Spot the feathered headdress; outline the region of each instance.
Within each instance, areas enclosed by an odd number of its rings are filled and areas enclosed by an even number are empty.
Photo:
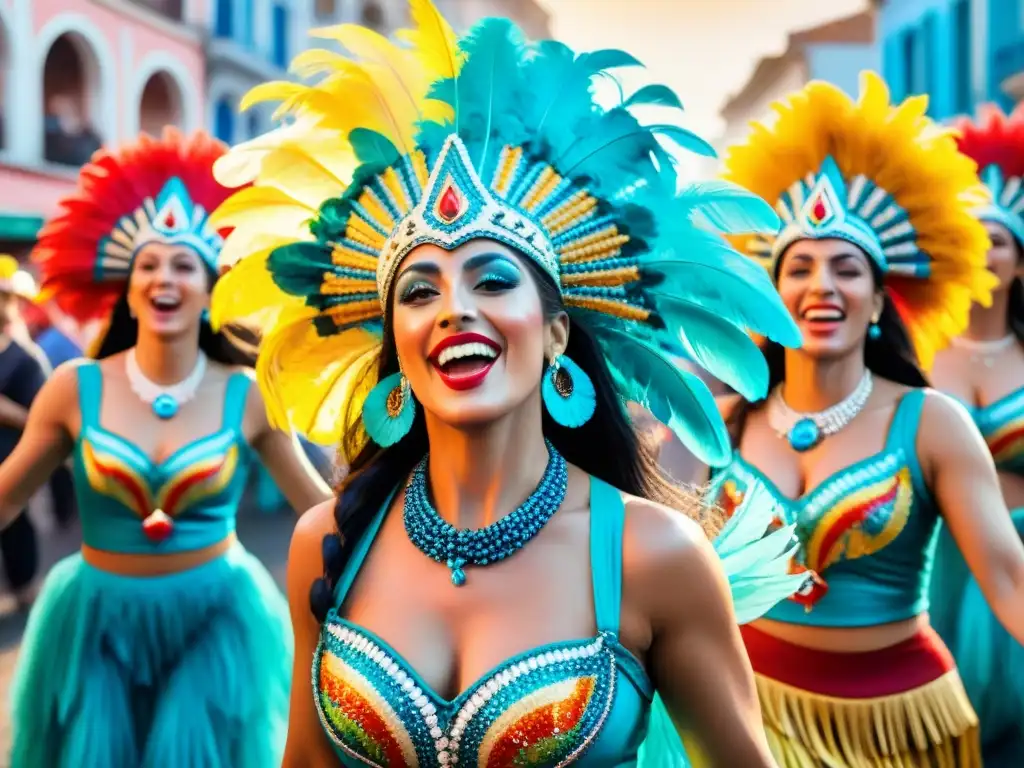
[[[972,302],[989,302],[993,280],[986,268],[987,236],[971,214],[969,201],[976,198],[979,185],[973,161],[958,152],[953,131],[938,126],[926,117],[927,96],[913,97],[896,106],[890,103],[887,87],[875,73],[863,73],[861,97],[856,103],[831,83],[813,82],[773,106],[775,121],[755,125],[747,141],[730,149],[725,161],[725,177],[773,203],[784,223],[777,237],[755,237],[744,244],[747,253],[774,271],[778,259],[788,246],[800,239],[840,238],[859,246],[885,274],[885,287],[908,329],[922,365],[929,369],[936,351],[965,329]]]
[[[979,174],[991,197],[973,211],[979,219],[997,222],[1006,227],[1017,241],[1024,247],[1024,159],[1024,108],[1018,107],[1008,117],[996,105],[985,105],[980,109],[976,123],[964,117],[956,125],[960,132],[958,140],[960,151],[975,161],[979,169]]]
[[[209,223],[209,213],[228,197],[229,191],[218,184],[213,176],[213,163],[228,149],[224,144],[201,132],[187,138],[171,127],[158,140],[143,134],[136,143],[114,150],[100,150],[80,171],[77,191],[60,202],[61,212],[42,228],[32,256],[40,265],[43,296],[53,299],[59,309],[80,323],[107,316],[127,282],[133,258],[143,246],[154,241],[192,246],[215,274],[223,236]]]
[[[213,301],[214,323],[259,317],[265,332],[257,373],[276,424],[289,424],[320,442],[337,442],[347,429],[345,404],[363,400],[375,377],[388,292],[400,259],[420,243],[435,243],[448,250],[476,237],[499,240],[534,261],[559,287],[573,320],[585,324],[601,344],[623,398],[641,403],[707,461],[721,464],[730,454],[727,436],[705,384],[675,366],[663,349],[681,347],[713,374],[748,396],[762,395],[767,385],[767,364],[745,332],[748,328],[793,346],[800,336],[764,273],[731,249],[719,232],[776,231],[779,219],[762,200],[728,183],[709,182],[678,188],[672,160],[658,139],[707,155],[712,148],[687,130],[665,123],[643,125],[634,112],[648,104],[680,110],[678,98],[663,85],[649,85],[607,109],[596,104],[591,81],[615,68],[640,66],[630,54],[612,49],[579,55],[558,42],[527,43],[511,21],[485,20],[460,41],[428,0],[411,1],[414,29],[399,32],[400,45],[362,27],[344,24],[314,34],[340,42],[352,57],[320,49],[303,52],[292,64],[301,76],[323,75],[317,84],[272,83],[257,87],[243,102],[282,100],[277,116],[292,115],[295,123],[235,148],[216,165],[217,177],[227,185],[254,182],[214,213],[216,223],[234,227],[221,258],[235,265],[218,284]]]
[[[0,254],[0,291],[18,296],[28,301],[35,301],[38,293],[35,281],[31,274],[20,268],[20,264],[14,257],[7,254]]]

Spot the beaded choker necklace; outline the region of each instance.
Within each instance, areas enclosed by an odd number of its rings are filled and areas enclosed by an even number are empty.
[[[961,349],[969,353],[971,362],[979,362],[989,368],[993,367],[999,355],[1013,346],[1017,341],[1016,335],[1010,334],[995,340],[976,340],[963,337],[955,337],[951,343],[953,347]]]
[[[768,403],[767,418],[770,426],[780,436],[785,436],[793,449],[799,452],[807,451],[815,446],[823,439],[840,431],[863,409],[873,389],[873,379],[870,371],[866,370],[855,389],[845,399],[825,410],[813,413],[796,412],[784,400],[781,385],[775,389]]]
[[[510,514],[481,529],[458,529],[443,519],[429,501],[427,491],[427,457],[416,466],[405,494],[403,518],[408,538],[419,550],[436,562],[443,563],[450,569],[452,585],[461,586],[466,580],[464,565],[485,566],[509,557],[520,549],[538,533],[563,503],[567,488],[566,462],[550,443],[546,441],[549,458],[544,474],[537,488],[523,504]]]

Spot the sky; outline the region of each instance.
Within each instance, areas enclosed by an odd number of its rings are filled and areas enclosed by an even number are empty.
[[[643,82],[663,82],[674,89],[688,111],[683,124],[707,137],[714,138],[723,130],[718,111],[727,99],[744,85],[760,58],[783,52],[787,34],[868,8],[868,0],[538,0],[551,13],[553,36],[578,50],[612,47],[625,49],[645,63],[648,73]]]

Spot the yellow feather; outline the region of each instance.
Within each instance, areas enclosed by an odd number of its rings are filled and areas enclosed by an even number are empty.
[[[221,204],[210,216],[210,222],[215,228],[244,227],[249,224],[255,224],[259,230],[272,231],[278,226],[293,227],[311,219],[316,215],[316,209],[297,200],[280,189],[266,186],[253,186],[239,190]]]
[[[310,154],[303,150],[293,146],[284,146],[266,155],[261,164],[261,177],[271,179],[268,183],[285,192],[305,206],[315,210],[326,200],[340,196],[345,190],[347,185],[332,174]]]
[[[410,15],[414,25],[413,29],[397,31],[396,36],[411,47],[423,70],[431,80],[456,77],[461,68],[463,56],[458,49],[457,37],[454,31],[430,0],[410,0]]]
[[[230,324],[240,324],[265,330],[271,328],[276,323],[281,312],[303,304],[303,299],[285,293],[275,285],[266,265],[266,260],[273,248],[280,244],[275,244],[254,253],[238,262],[216,282],[211,298],[210,321],[215,330]]]

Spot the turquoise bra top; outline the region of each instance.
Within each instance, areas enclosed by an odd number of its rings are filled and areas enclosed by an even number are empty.
[[[986,406],[967,406],[975,422],[989,447],[998,470],[1024,475],[1024,386]]]
[[[774,483],[735,450],[732,462],[713,477],[713,491],[727,510],[741,502],[747,485],[758,479],[778,501],[782,518],[777,524],[795,524],[800,546],[792,571],[807,571],[808,578],[799,592],[768,611],[765,618],[792,624],[837,627],[867,626],[907,619],[928,610],[927,591],[939,515],[923,478],[916,454],[916,437],[926,391],[914,390],[905,394],[898,406],[883,450],[836,473],[797,500],[784,496]]]
[[[594,637],[548,644],[517,655],[485,674],[455,699],[448,700],[436,692],[383,640],[337,614],[391,504],[390,497],[356,547],[337,585],[335,606],[324,623],[312,667],[314,696],[321,723],[344,765],[399,766],[454,765],[502,768],[516,764],[536,768],[577,763],[582,766],[633,766],[646,733],[654,689],[640,662],[618,642],[624,506],[620,493],[600,480],[591,478],[591,562],[597,633]]]
[[[244,489],[249,462],[248,448],[242,435],[241,426],[250,379],[242,374],[233,374],[227,382],[221,429],[183,446],[165,460],[155,464],[140,448],[125,438],[102,427],[99,422],[102,397],[102,374],[98,363],[85,363],[77,369],[82,426],[74,450],[75,489],[82,522],[83,542],[90,547],[116,553],[172,553],[198,549],[215,544],[234,532],[237,507]]]

